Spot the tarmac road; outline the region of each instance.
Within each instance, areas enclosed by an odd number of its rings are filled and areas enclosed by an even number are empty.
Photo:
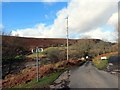
[[[98,69],[94,67],[90,61],[87,61],[84,65],[76,69],[74,69],[70,71],[70,75],[69,80],[70,80],[69,87],[72,88],[118,88],[118,77],[116,76],[101,70],[98,70]]]

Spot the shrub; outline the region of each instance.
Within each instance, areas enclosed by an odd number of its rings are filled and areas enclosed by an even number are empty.
[[[46,57],[50,59],[52,63],[59,62],[57,61],[64,60],[66,56],[65,51],[60,49],[56,47],[49,47],[51,48],[47,48],[46,51],[45,49],[43,53],[47,56]]]

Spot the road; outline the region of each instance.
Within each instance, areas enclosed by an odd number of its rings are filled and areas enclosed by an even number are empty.
[[[82,66],[78,68],[74,69],[70,71],[70,76],[69,81],[70,79],[70,85],[69,83],[70,88],[118,88],[118,77],[114,75],[113,75],[101,70],[99,70],[93,66],[91,62],[87,61],[89,62],[87,62]]]

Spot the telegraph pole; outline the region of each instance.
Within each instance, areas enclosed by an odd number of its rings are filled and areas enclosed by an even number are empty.
[[[69,54],[68,48],[69,50],[68,46],[69,48],[69,41],[68,43],[69,37],[68,28],[69,30],[68,25],[68,17],[69,19],[68,10],[67,12],[67,19],[66,17],[67,23],[66,22],[67,26],[66,28],[67,32],[67,60],[69,59],[69,55],[68,52]],[[68,5],[70,1],[71,0],[68,0],[68,3],[66,9],[67,7],[68,9]]]
[[[67,19],[67,61],[69,59],[68,54],[68,45],[69,47],[68,43],[69,45],[68,40],[68,36],[69,38],[68,31],[68,15],[66,19]]]
[[[67,36],[66,34],[67,38],[67,61],[69,61],[69,57],[68,54],[69,52],[68,51],[69,47],[68,49],[69,44],[68,39],[69,41],[69,37],[68,28],[69,30],[68,25],[68,18],[69,16],[67,11],[67,16],[66,21],[67,19],[67,25],[66,29],[67,31]],[[70,70],[67,70],[67,78],[68,84],[70,81],[69,80],[70,74]],[[69,0],[68,1],[67,7],[68,7],[69,1]]]

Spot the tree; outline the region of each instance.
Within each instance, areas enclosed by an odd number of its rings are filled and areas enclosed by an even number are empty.
[[[13,63],[18,62],[23,62],[25,53],[26,51],[27,50],[23,47],[24,43],[23,41],[20,41],[18,37],[13,37],[5,38],[9,36],[2,36],[2,59],[3,69],[3,73],[4,73],[8,74],[11,73]],[[6,72],[4,65],[5,66],[8,68]],[[5,76],[4,74],[2,75]],[[18,60],[19,59],[21,60]]]
[[[78,43],[73,46],[74,50],[78,51],[78,52],[81,56],[85,56],[86,51],[89,55],[90,54],[90,50],[91,50],[94,44],[94,42],[89,40],[82,40],[84,41],[79,41]]]
[[[104,53],[111,52],[112,50],[112,46],[110,42],[106,42],[99,40],[96,41],[96,40],[85,39],[81,41],[77,41],[79,42],[69,47],[69,54],[71,55],[70,58],[75,57],[73,58],[78,58],[83,57],[87,55],[89,55],[93,57]]]

